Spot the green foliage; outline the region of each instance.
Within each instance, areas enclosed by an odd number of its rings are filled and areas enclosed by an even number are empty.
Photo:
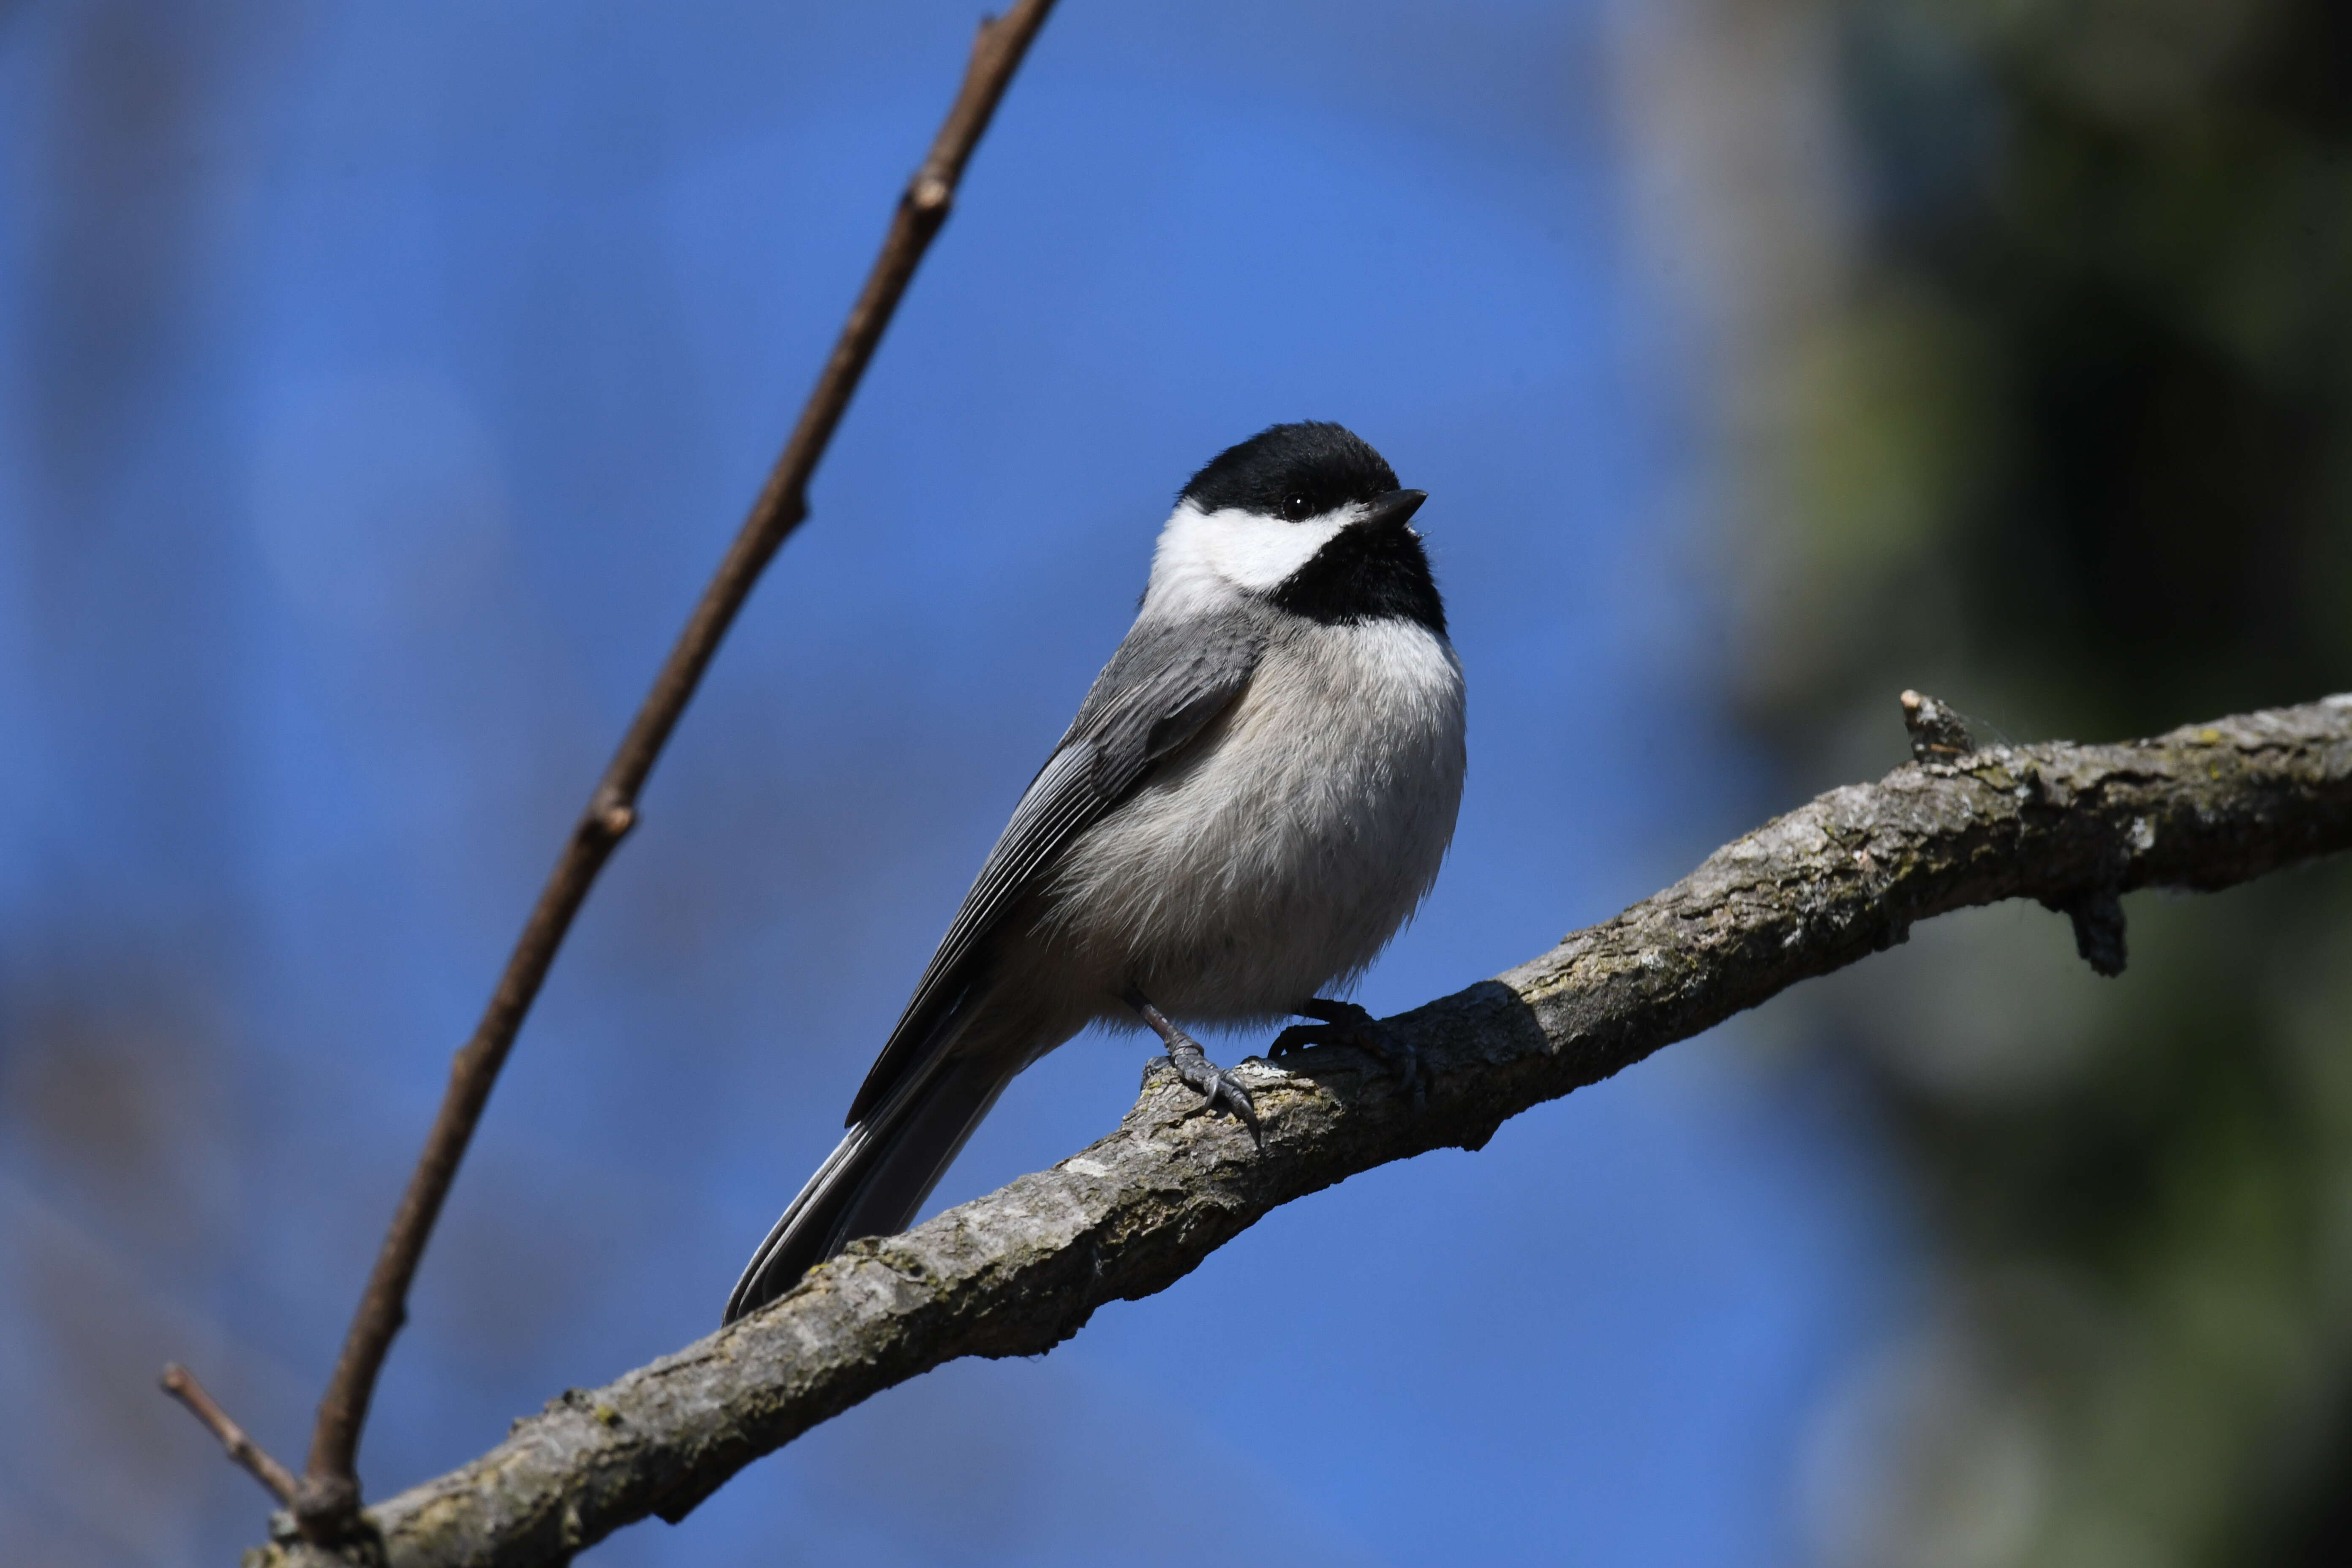
[[[1853,735],[1897,753],[1896,689],[1916,685],[2020,737],[2110,738],[2352,688],[2352,7],[2329,0],[1847,0],[1836,12],[1866,237],[1853,289],[1795,367],[1783,528],[1794,584],[1769,633],[1784,644],[1752,711],[1807,785],[1853,771]],[[1871,1561],[2087,1565],[2352,1563],[2352,874],[2332,865],[2200,901],[2132,899],[2131,971],[2105,983],[2074,964],[2063,919],[1979,916],[1826,989],[1830,1032],[1873,1083],[1941,1246],[1947,1359],[1965,1374],[1922,1380],[1901,1421],[1912,1505],[1889,1513]],[[1969,1477],[2013,1477],[1969,1504]]]

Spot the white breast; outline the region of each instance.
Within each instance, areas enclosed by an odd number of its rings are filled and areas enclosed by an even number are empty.
[[[1412,621],[1382,620],[1350,626],[1291,622],[1276,635],[1242,699],[1114,815],[1073,845],[1057,870],[1038,934],[1062,959],[1113,985],[1131,981],[1179,1019],[1237,1023],[1272,1018],[1353,978],[1374,958],[1430,889],[1454,830],[1465,765],[1464,690],[1459,664],[1445,639]]]

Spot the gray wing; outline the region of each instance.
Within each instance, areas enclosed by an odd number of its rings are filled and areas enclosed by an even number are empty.
[[[987,939],[1007,910],[1030,890],[1063,847],[1135,793],[1159,762],[1200,731],[1242,692],[1255,668],[1265,642],[1262,626],[1244,607],[1175,625],[1138,622],[1097,678],[1075,720],[1018,804],[854,1102],[847,1121],[854,1125],[882,1101],[903,1078],[928,1066],[933,1044],[983,971]]]

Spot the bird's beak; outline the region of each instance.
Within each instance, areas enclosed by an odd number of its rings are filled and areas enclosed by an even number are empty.
[[[1416,489],[1398,489],[1385,494],[1373,500],[1356,526],[1376,529],[1403,529],[1427,498],[1426,492]]]

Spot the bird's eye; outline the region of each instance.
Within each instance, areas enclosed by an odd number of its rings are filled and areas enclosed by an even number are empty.
[[[1280,507],[1280,514],[1286,521],[1299,521],[1314,515],[1314,507],[1309,498],[1303,494],[1294,494],[1284,498]]]

